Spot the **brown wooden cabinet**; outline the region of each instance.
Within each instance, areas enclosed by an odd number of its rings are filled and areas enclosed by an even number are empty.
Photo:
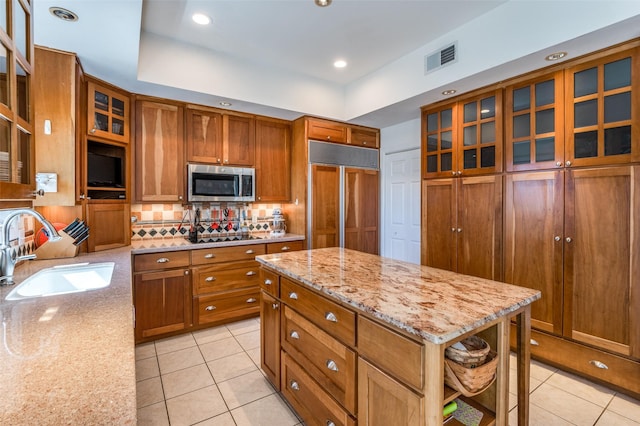
[[[187,161],[225,165],[246,166],[244,167],[255,166],[255,119],[251,114],[233,113],[216,109],[189,105],[186,110],[186,141]]]
[[[143,202],[181,202],[184,198],[184,177],[185,171],[183,161],[183,110],[180,105],[154,101],[142,98],[136,100],[136,143],[135,176],[136,200]]]
[[[327,166],[314,164],[312,167],[312,222],[312,235],[311,248],[335,247],[340,245],[340,237],[339,233],[340,225],[339,206],[340,190],[340,168],[336,166]]]
[[[379,131],[371,129],[364,128],[352,126],[349,129],[349,136],[347,140],[347,144],[372,148],[379,148]]]
[[[133,290],[135,311],[135,334],[136,342],[141,342],[153,339],[159,336],[182,331],[188,329],[191,324],[191,307],[189,269],[179,268],[134,274],[134,286]]]
[[[379,224],[379,173],[375,170],[345,168],[344,177],[344,240],[344,247],[374,254],[379,252],[378,232]]]
[[[261,320],[261,367],[272,384],[279,390],[280,388],[280,301],[273,296],[263,290],[261,293],[261,308],[260,312]]]
[[[90,79],[87,83],[87,129],[89,137],[96,137],[122,143],[129,143],[130,133],[130,99],[128,94],[117,89],[117,88],[103,84],[94,79]]]
[[[57,173],[57,192],[49,192],[33,201],[34,206],[74,206],[80,194],[84,194],[86,183],[83,178],[84,155],[83,138],[84,134],[81,117],[81,111],[84,75],[76,54],[36,46],[34,54],[34,92],[38,94],[35,98],[35,112],[36,172]],[[48,119],[48,130],[44,130]]]
[[[256,145],[256,201],[264,203],[279,202],[286,202],[290,201],[291,171],[291,126],[289,122],[273,119],[257,118],[255,123]]]
[[[130,205],[119,203],[86,203],[86,213],[87,223],[90,229],[88,241],[88,252],[100,251],[129,245],[131,240],[130,215]]]
[[[347,143],[347,125],[327,120],[308,118],[306,121],[307,131],[306,131],[308,139],[318,140],[339,143]]]
[[[458,100],[457,102],[424,107],[422,113],[422,178],[446,177],[451,176],[489,174],[502,171],[502,164],[503,131],[502,90],[492,90]]]
[[[494,280],[502,280],[502,177],[494,175],[473,177],[427,180],[423,181],[422,205],[423,229],[422,261],[425,265]]]

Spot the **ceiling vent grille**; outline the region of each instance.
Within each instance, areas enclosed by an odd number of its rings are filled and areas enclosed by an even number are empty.
[[[432,72],[446,65],[451,64],[457,62],[457,42],[455,42],[434,52],[430,54],[425,56],[424,62],[425,74]]]

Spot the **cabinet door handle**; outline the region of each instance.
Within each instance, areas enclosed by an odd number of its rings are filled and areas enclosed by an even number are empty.
[[[600,369],[603,369],[608,370],[608,366],[605,364],[599,361],[595,360],[590,360],[589,363],[594,366]]]
[[[456,174],[456,172],[454,171],[452,171],[452,175],[455,176]]]
[[[246,274],[246,276],[253,276],[257,274],[255,271],[248,271]]]
[[[299,339],[300,337],[297,331],[293,330],[295,331],[291,331],[290,336],[293,339]]]
[[[325,314],[325,319],[331,322],[336,322],[338,321],[336,316],[334,313],[330,312],[329,312]]]
[[[255,298],[250,298],[246,300],[246,303],[254,303],[258,300]]]
[[[273,303],[272,305],[272,309],[277,310],[279,308],[279,304],[277,303]]]
[[[283,246],[281,249],[281,251],[289,251],[290,249],[290,247],[288,246]]]
[[[561,239],[561,237],[559,236],[555,236],[554,239],[554,241],[559,242]]]
[[[206,307],[205,310],[208,311],[212,311],[216,309],[216,307],[212,305],[210,305]]]
[[[205,255],[204,256],[205,259],[210,259],[215,257],[215,254],[211,253],[209,253]]]
[[[563,166],[562,165],[562,162],[558,161],[557,163],[556,161],[556,166],[559,167]]]
[[[212,282],[216,280],[216,277],[212,276],[210,276],[204,279],[206,280],[204,281],[208,282]]]
[[[326,365],[329,370],[337,372],[338,370],[337,364],[336,364],[334,360],[329,359],[328,361],[327,359]]]
[[[254,250],[253,249],[249,249],[244,252],[247,254],[253,254],[254,252]]]
[[[570,167],[572,163],[570,162],[572,161],[566,161],[565,164],[566,167]]]
[[[571,237],[568,237],[564,240],[568,243],[571,243],[572,241]]]
[[[293,380],[290,382],[290,386],[293,390],[297,391],[299,390],[299,386],[297,382]]]
[[[534,339],[530,339],[530,342],[531,346],[539,346],[539,342],[538,341]]]
[[[455,226],[454,228],[453,226],[451,229],[452,232],[455,232],[456,230]]]
[[[462,228],[457,228],[457,232],[460,233],[462,232]]]
[[[298,300],[298,296],[297,293],[293,292],[290,292],[289,294],[289,298],[294,300]]]
[[[329,420],[326,421],[326,426],[335,426],[335,423],[333,421]]]
[[[156,260],[157,263],[167,263],[171,260],[165,257],[163,257]]]
[[[266,279],[265,281],[264,279],[264,284],[269,286],[272,285],[272,281],[270,279]]]

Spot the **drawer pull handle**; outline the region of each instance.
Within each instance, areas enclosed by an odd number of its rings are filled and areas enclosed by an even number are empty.
[[[273,303],[272,306],[273,309],[276,310],[279,308],[279,304],[277,303]]]
[[[331,322],[336,322],[338,321],[336,316],[334,313],[330,312],[329,312],[325,314],[325,319]]]
[[[254,250],[253,249],[249,249],[244,252],[247,254],[253,254],[254,252]]]
[[[293,390],[298,391],[300,389],[298,383],[296,381],[292,380],[290,383],[290,386]]]
[[[216,307],[212,305],[210,305],[206,307],[205,310],[208,311],[212,311],[216,309]]]
[[[267,280],[264,280],[264,284],[267,285],[271,285],[272,283],[273,282],[269,279],[265,279]]]
[[[530,344],[533,346],[539,346],[539,342],[538,341],[534,339],[530,339]]]
[[[204,281],[208,282],[212,282],[216,280],[216,277],[212,276],[210,276],[204,279],[206,280]]]
[[[300,337],[297,331],[293,331],[290,333],[290,337],[293,339],[299,339]]]
[[[156,260],[157,263],[167,263],[171,260],[165,257],[163,257]]]
[[[281,249],[281,251],[289,251],[290,249],[290,247],[288,246],[283,246]]]
[[[329,359],[328,361],[327,359],[326,365],[329,370],[337,372],[338,370],[337,364],[336,364],[334,360]]]
[[[297,293],[293,292],[290,292],[289,294],[289,298],[294,300],[298,300],[298,296]]]
[[[211,253],[209,253],[205,255],[204,256],[205,259],[210,259],[215,257],[215,254]]]
[[[608,366],[605,364],[599,361],[595,360],[590,360],[589,363],[597,368],[601,369],[608,370]]]
[[[255,271],[248,271],[246,274],[246,276],[253,276],[257,274]]]
[[[326,426],[335,426],[335,423],[333,421],[329,420],[326,421]]]
[[[255,298],[250,298],[246,300],[246,303],[254,303],[258,300]]]

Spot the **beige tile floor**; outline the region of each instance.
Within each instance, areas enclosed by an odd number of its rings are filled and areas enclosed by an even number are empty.
[[[275,426],[293,426],[302,425],[301,421],[267,381],[259,368],[259,319],[255,318],[136,346],[138,425]],[[640,426],[640,402],[602,386],[532,360],[531,372],[530,426]],[[516,397],[514,393],[510,397],[510,425],[517,425]],[[510,389],[515,389],[516,375],[512,367],[510,380]],[[515,367],[513,355],[510,366]]]

